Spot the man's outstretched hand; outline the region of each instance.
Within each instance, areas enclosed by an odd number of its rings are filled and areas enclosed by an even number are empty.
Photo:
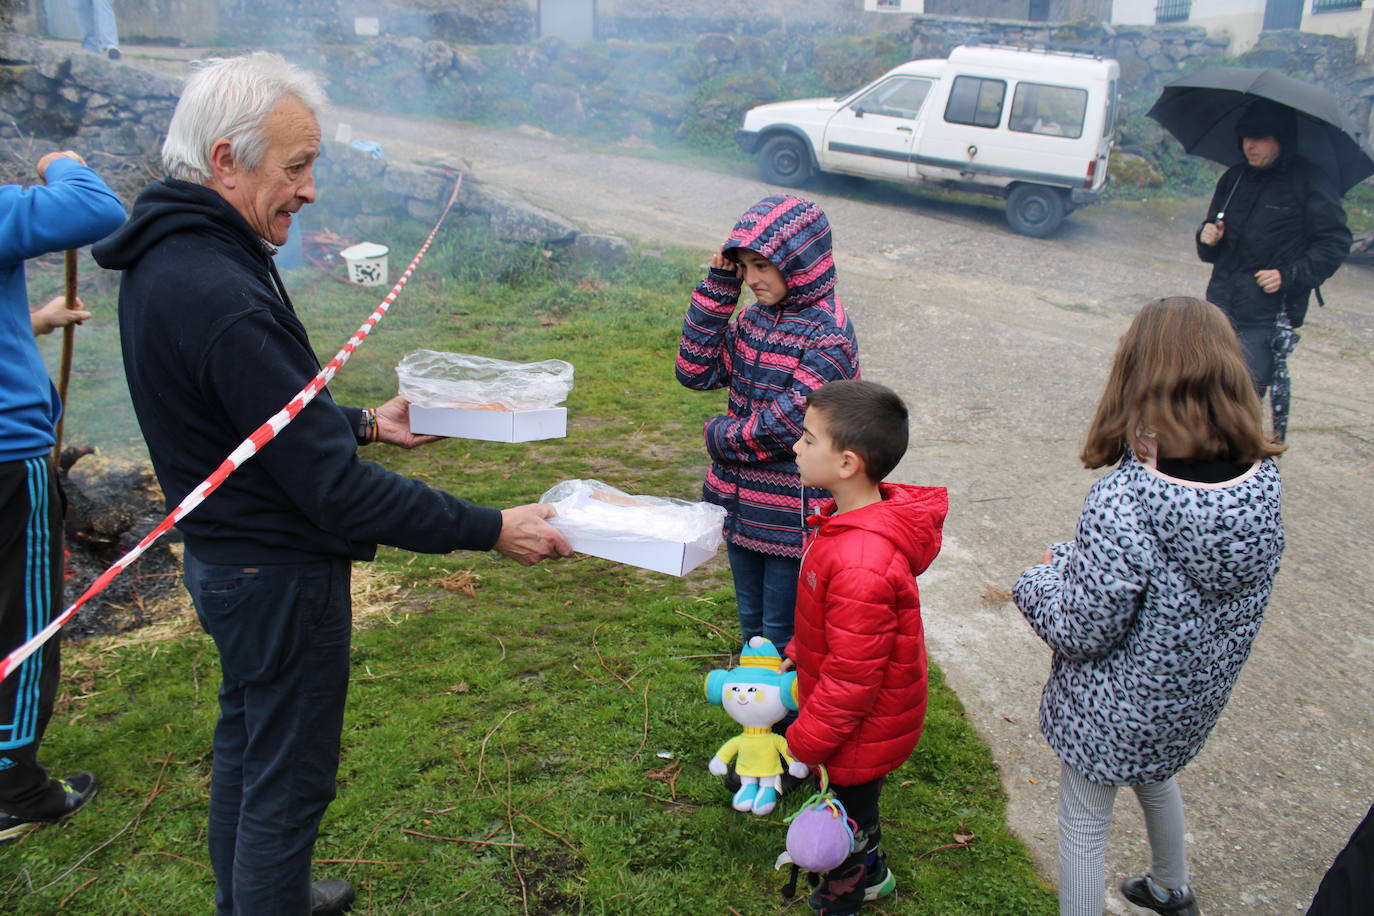
[[[568,556],[573,550],[562,535],[545,520],[556,515],[556,510],[548,504],[528,504],[502,510],[503,526],[494,550],[526,566],[533,565],[544,559]]]

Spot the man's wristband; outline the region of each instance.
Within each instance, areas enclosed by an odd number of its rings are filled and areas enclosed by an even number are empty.
[[[376,408],[367,408],[362,410],[355,432],[355,436],[360,446],[378,441],[379,433]]]

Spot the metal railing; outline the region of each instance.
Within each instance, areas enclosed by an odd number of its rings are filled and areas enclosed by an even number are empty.
[[[1156,6],[1156,23],[1164,23],[1188,21],[1190,14],[1191,0],[1159,0]]]

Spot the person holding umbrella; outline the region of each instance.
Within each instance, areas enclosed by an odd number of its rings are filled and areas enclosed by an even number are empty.
[[[45,154],[36,165],[39,185],[0,185],[0,656],[28,641],[63,610],[62,496],[53,452],[56,423],[64,407],[45,369],[35,336],[90,317],[76,299],[74,310],[60,297],[30,312],[24,266],[26,259],[95,242],[119,227],[126,216],[119,198],[75,152],[62,151]],[[51,778],[38,759],[39,747],[52,711],[59,678],[59,639],[52,639],[0,685],[0,841],[16,839],[44,824],[71,817],[96,793],[96,778],[90,773],[77,773],[65,779]]]
[[[1337,191],[1327,177],[1296,153],[1296,116],[1290,107],[1265,99],[1256,99],[1244,109],[1234,127],[1243,158],[1220,177],[1205,220],[1195,234],[1199,258],[1214,265],[1206,298],[1223,309],[1238,334],[1257,393],[1262,397],[1272,384],[1286,386],[1286,373],[1276,382],[1276,363],[1285,362],[1297,339],[1291,330],[1302,325],[1312,290],[1331,276],[1348,254],[1352,239]],[[1274,435],[1281,442],[1286,431],[1287,398],[1275,397]]]

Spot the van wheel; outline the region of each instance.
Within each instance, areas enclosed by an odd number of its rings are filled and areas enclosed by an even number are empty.
[[[1018,184],[1007,196],[1006,213],[1009,225],[1016,233],[1038,238],[1044,238],[1054,233],[1062,223],[1066,212],[1066,205],[1063,193],[1059,189],[1033,184]]]
[[[761,174],[767,182],[785,187],[800,187],[810,180],[814,172],[811,162],[810,151],[804,142],[792,136],[784,135],[774,137],[765,143],[757,156]]]

